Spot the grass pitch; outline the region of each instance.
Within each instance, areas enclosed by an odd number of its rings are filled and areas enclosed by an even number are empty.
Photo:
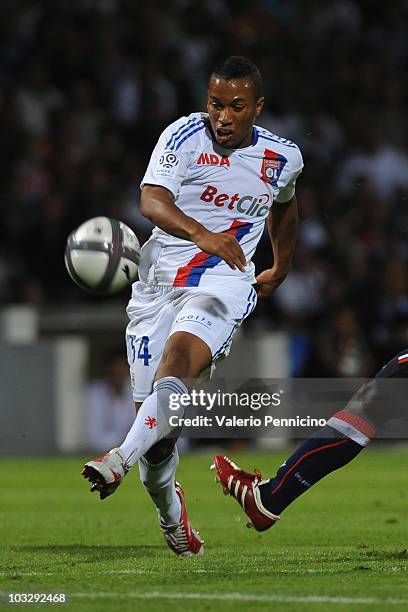
[[[323,480],[286,510],[279,524],[262,535],[246,528],[244,515],[235,501],[223,495],[209,470],[212,454],[182,456],[178,476],[186,492],[190,518],[205,540],[205,554],[200,558],[177,559],[166,546],[158,527],[154,509],[139,481],[137,468],[132,471],[119,491],[104,501],[88,492],[88,484],[80,476],[83,458],[16,460],[0,460],[0,590],[4,603],[8,593],[67,593],[69,600],[65,606],[71,610],[134,610],[161,612],[167,609],[189,611],[253,610],[338,612],[365,609],[375,612],[408,610],[408,557],[407,496],[408,448],[373,448],[365,451],[352,463]],[[270,476],[285,456],[274,454],[232,454],[233,458],[247,468],[257,467]],[[36,608],[64,609],[64,604],[31,605]]]

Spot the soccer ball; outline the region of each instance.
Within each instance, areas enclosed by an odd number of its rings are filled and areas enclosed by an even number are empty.
[[[65,252],[65,264],[69,274],[76,284],[90,292],[105,295],[116,293],[130,284],[136,279],[140,254],[140,243],[133,231],[121,221],[105,217],[94,217],[81,225],[68,236]]]

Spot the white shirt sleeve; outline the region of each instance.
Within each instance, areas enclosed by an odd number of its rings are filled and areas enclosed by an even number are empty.
[[[180,133],[191,128],[185,127],[187,118],[183,118],[185,121],[179,120],[164,130],[159,139],[153,151],[144,177],[141,184],[141,188],[147,184],[163,186],[173,193],[174,197],[176,198],[182,183],[186,176],[188,166],[190,162],[190,155],[189,150],[181,146],[176,148],[174,145],[174,134]]]
[[[293,155],[292,155],[287,168],[283,172],[278,183],[278,188],[273,199],[279,203],[285,203],[290,201],[295,194],[295,189],[296,181],[303,168],[303,159],[300,150],[296,147],[293,151]]]

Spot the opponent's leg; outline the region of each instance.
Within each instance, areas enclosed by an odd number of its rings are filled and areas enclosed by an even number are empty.
[[[344,466],[357,456],[367,445],[374,434],[374,429],[368,421],[345,410],[335,414],[328,420],[327,425],[304,441],[300,446],[286,461],[278,470],[276,476],[260,485],[260,496],[262,504],[271,512],[278,515],[298,497],[326,475]]]
[[[252,474],[243,471],[225,457],[217,456],[214,465],[217,475],[226,492],[237,499],[247,514],[253,526],[260,531],[267,529],[275,523],[282,511],[298,497],[326,475],[350,462],[368,443],[373,436],[376,427],[382,425],[386,420],[403,416],[401,402],[390,402],[391,391],[386,384],[381,384],[381,379],[408,377],[408,351],[403,351],[382,368],[375,378],[361,387],[343,410],[335,414],[328,420],[327,425],[304,441],[298,449],[279,468],[275,477],[264,481],[259,473]],[[383,407],[386,401],[389,408]]]
[[[375,431],[368,422],[343,411],[334,415],[323,428],[308,438],[279,468],[275,477],[264,481],[260,473],[251,474],[242,470],[226,457],[216,455],[214,462],[217,478],[224,488],[225,492],[235,497],[242,506],[250,521],[249,525],[259,531],[263,531],[274,525],[282,511],[298,497],[327,474],[343,466],[353,459],[368,443]]]

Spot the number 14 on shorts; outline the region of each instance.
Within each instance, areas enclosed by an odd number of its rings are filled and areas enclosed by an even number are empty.
[[[149,352],[149,337],[144,335],[141,339],[134,335],[129,335],[131,348],[133,357],[133,364],[136,358],[136,347],[137,349],[137,358],[142,359],[145,366],[149,366],[149,361],[152,356]]]

